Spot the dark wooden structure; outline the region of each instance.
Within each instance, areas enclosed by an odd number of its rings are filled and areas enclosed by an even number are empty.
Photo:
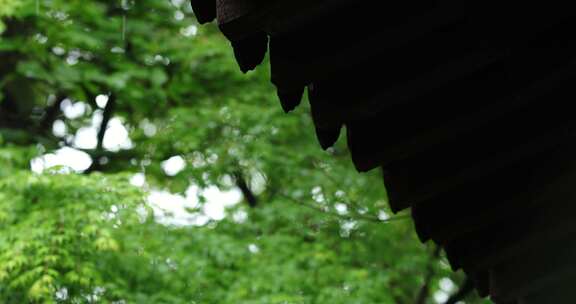
[[[269,50],[272,76],[283,109],[288,112],[298,105],[305,89],[308,93],[320,146],[327,149],[337,140],[344,126],[353,161],[359,172],[381,167],[394,211],[411,208],[416,229],[422,241],[432,240],[443,247],[454,269],[464,269],[482,295],[489,295],[496,303],[576,303],[570,287],[576,283],[576,199],[575,119],[572,108],[576,95],[576,12],[561,2],[484,1],[471,3],[453,0],[368,2],[347,0],[191,0],[199,22],[217,20],[221,30],[231,42],[240,67],[244,72],[256,68]]]

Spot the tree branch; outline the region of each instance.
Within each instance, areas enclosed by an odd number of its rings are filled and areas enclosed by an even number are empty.
[[[104,150],[103,147],[103,143],[107,128],[109,122],[112,117],[115,108],[116,102],[116,98],[114,94],[110,94],[108,101],[104,109],[101,123],[100,124],[97,136],[97,145],[95,151],[96,153],[100,153]],[[93,162],[91,166],[83,173],[87,174],[96,171],[100,170],[101,166],[100,162],[100,158],[93,158]]]
[[[256,207],[258,205],[258,201],[255,195],[248,185],[244,177],[244,176],[240,170],[236,170],[233,174],[237,187],[240,189],[249,206],[252,208]]]
[[[425,304],[430,292],[430,284],[435,274],[434,270],[434,266],[440,254],[441,246],[436,246],[433,253],[432,257],[429,262],[422,287],[421,287],[415,302],[417,304]]]
[[[409,218],[409,216],[401,215],[396,216],[383,220],[377,217],[373,216],[369,216],[360,214],[350,215],[345,215],[318,207],[313,205],[307,204],[299,201],[283,193],[279,193],[279,197],[280,196],[286,199],[299,205],[322,213],[340,218],[346,220],[360,220],[372,222],[377,223],[385,223],[390,222],[407,219]]]
[[[60,107],[62,103],[65,99],[66,97],[63,95],[58,95],[55,100],[54,103],[45,109],[44,115],[40,124],[40,131],[43,132],[49,132],[54,122],[58,117],[58,115],[60,112]]]
[[[464,283],[457,292],[452,295],[444,304],[455,304],[460,301],[462,300],[474,290],[474,286],[473,281],[469,278],[467,277]]]
[[[103,148],[103,142],[106,131],[110,120],[114,111],[116,102],[116,98],[114,94],[110,94],[109,99],[104,109],[102,120],[102,121],[99,128],[97,136],[97,145],[96,150],[100,150],[100,152]]]

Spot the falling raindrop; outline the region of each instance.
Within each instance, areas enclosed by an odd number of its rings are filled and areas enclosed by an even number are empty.
[[[122,20],[122,41],[124,42],[126,38],[126,33],[127,19],[126,15],[123,15]]]
[[[36,0],[35,4],[36,2],[35,11],[36,15],[39,15],[40,11],[40,0]]]
[[[130,5],[128,1],[126,0],[120,0],[120,7],[122,10],[123,11],[121,25],[121,39],[123,43],[126,39],[127,23],[127,18],[126,14],[129,9],[130,9]]]

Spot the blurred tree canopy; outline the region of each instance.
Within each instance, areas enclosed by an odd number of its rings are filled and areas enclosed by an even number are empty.
[[[284,115],[267,80],[269,71],[261,70],[244,75],[238,71],[227,44],[214,27],[197,27],[187,0],[156,1],[0,0],[0,303],[443,303],[462,281],[460,275],[452,273],[436,249],[419,243],[406,216],[390,214],[378,172],[359,174],[354,170],[342,145],[324,152],[317,146],[307,108]],[[210,214],[216,205],[226,209],[222,215]]]

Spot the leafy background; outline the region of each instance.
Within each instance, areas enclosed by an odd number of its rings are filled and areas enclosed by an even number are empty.
[[[388,208],[385,190],[378,172],[359,174],[353,168],[343,144],[322,152],[315,140],[308,107],[304,106],[289,115],[283,114],[268,80],[268,71],[262,68],[246,75],[239,73],[228,45],[213,25],[199,27],[186,0],[158,1],[0,0],[0,303],[444,303],[463,283],[462,273],[452,273],[440,252],[428,244],[419,244],[407,214],[392,215]],[[465,303],[484,303],[472,294]]]

